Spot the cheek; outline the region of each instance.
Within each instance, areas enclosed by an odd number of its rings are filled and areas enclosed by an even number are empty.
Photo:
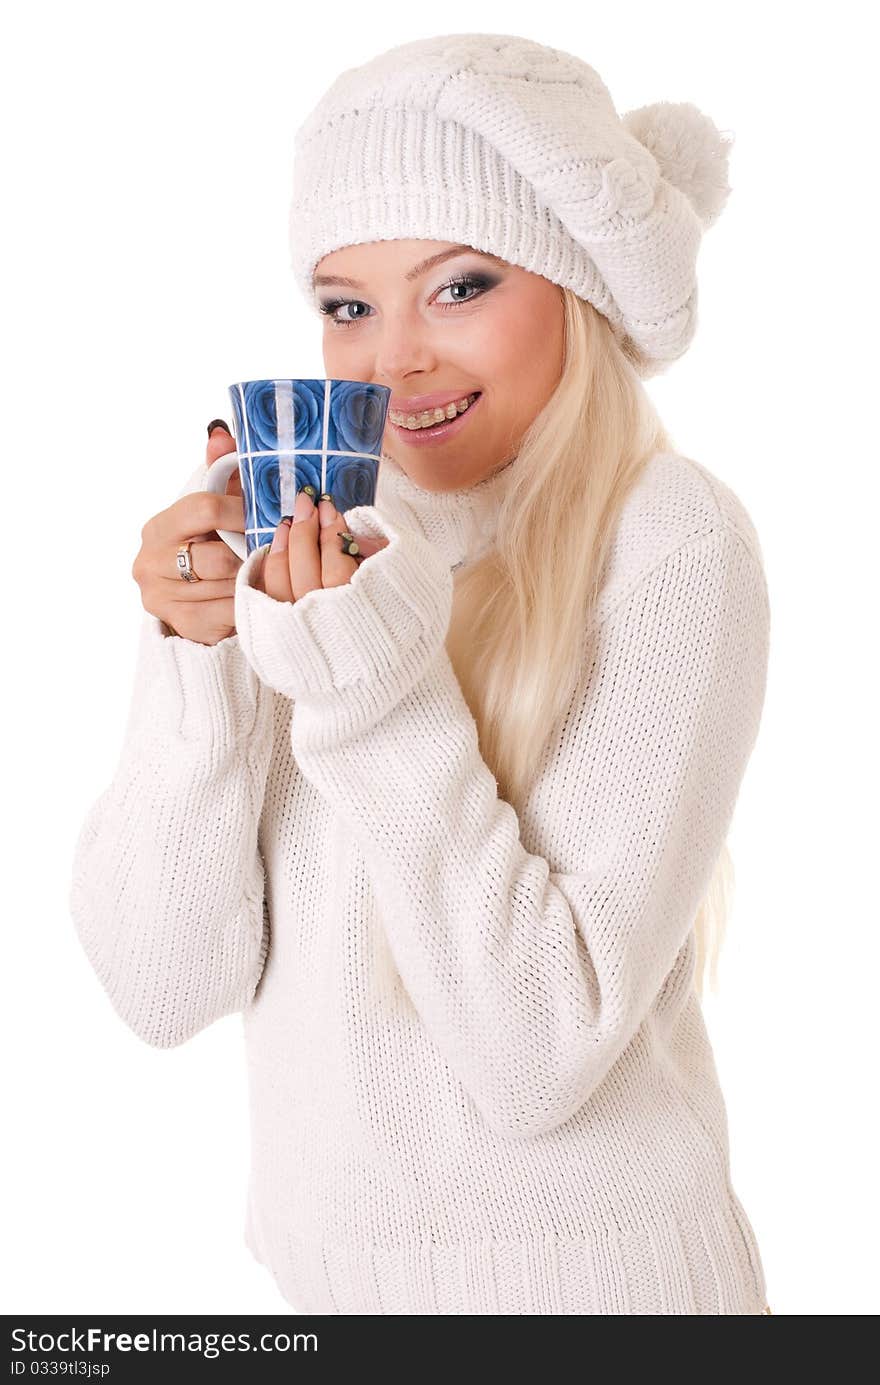
[[[351,328],[324,326],[322,342],[322,350],[325,367],[325,376],[328,378],[348,372],[348,378],[359,378],[356,366],[352,364],[363,351],[363,346],[358,344],[360,335],[357,327]]]
[[[344,341],[339,339],[345,337],[344,329],[337,329],[325,328],[322,344],[324,362],[327,368],[326,373],[328,377],[334,373],[332,367],[333,363],[341,358],[344,353]]]
[[[494,322],[483,345],[484,362],[478,378],[484,379],[494,398],[496,418],[518,431],[525,429],[544,406],[558,383],[563,363],[562,322],[554,304],[548,305],[545,298],[507,311]]]
[[[487,333],[480,352],[480,375],[499,397],[506,399],[514,410],[521,412],[541,389],[543,338],[536,328],[534,320],[523,314],[507,312],[492,324],[492,331]]]
[[[505,307],[504,311],[486,313],[467,335],[466,357],[459,362],[462,371],[489,394],[495,405],[502,413],[518,412],[522,405],[522,393],[530,394],[533,387],[531,358],[534,351],[534,334],[520,315]]]

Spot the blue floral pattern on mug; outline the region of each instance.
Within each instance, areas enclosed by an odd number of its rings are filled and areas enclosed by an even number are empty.
[[[244,502],[248,556],[256,547],[270,543],[281,517],[292,513],[296,495],[305,483],[331,494],[337,509],[342,513],[359,505],[374,505],[382,445],[391,391],[386,387],[366,381],[319,379],[274,379],[243,382],[228,387]]]
[[[328,458],[328,491],[332,494],[335,506],[342,513],[357,506],[374,504],[378,475],[378,461],[371,458],[334,455]]]

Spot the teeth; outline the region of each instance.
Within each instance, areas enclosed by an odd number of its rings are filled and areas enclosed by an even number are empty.
[[[467,409],[478,395],[472,394],[458,401],[454,401],[443,407],[439,406],[433,410],[427,410],[418,415],[414,414],[405,415],[392,411],[389,416],[392,422],[412,430],[430,426],[453,418]]]

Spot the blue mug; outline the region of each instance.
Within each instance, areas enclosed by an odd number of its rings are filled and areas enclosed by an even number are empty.
[[[339,513],[375,502],[382,442],[391,395],[391,388],[361,381],[316,378],[255,380],[229,386],[236,451],[223,456],[210,465],[203,489],[224,495],[232,471],[239,469],[245,515],[245,534],[217,529],[217,534],[243,561],[258,547],[269,544],[282,517],[292,514],[297,493],[306,483],[314,486],[318,494],[329,493]]]

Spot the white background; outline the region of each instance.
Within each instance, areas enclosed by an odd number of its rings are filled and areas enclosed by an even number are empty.
[[[680,449],[703,462],[740,494],[758,528],[770,586],[773,630],[767,705],[730,838],[738,885],[716,995],[705,1005],[730,1122],[733,1181],[759,1238],[774,1314],[876,1314],[876,1146],[868,1134],[877,1096],[876,718],[878,369],[875,58],[864,4],[603,4],[450,3],[421,17],[385,5],[111,4],[16,6],[5,30],[3,217],[6,825],[4,996],[5,1109],[2,1298],[5,1312],[282,1313],[289,1307],[242,1242],[248,1162],[246,1087],[240,1016],[229,1016],[174,1051],[146,1047],[116,1017],[80,949],[66,905],[74,838],[88,807],[110,781],[120,749],[142,608],[130,571],[146,518],[170,503],[204,453],[207,421],[228,414],[226,385],[245,378],[324,374],[319,325],[300,299],[288,267],[287,216],[293,133],[338,71],[410,38],[465,31],[516,33],[577,53],[599,71],[620,112],[655,100],[691,100],[734,136],[731,201],[700,249],[700,326],[690,352],[649,388]]]

